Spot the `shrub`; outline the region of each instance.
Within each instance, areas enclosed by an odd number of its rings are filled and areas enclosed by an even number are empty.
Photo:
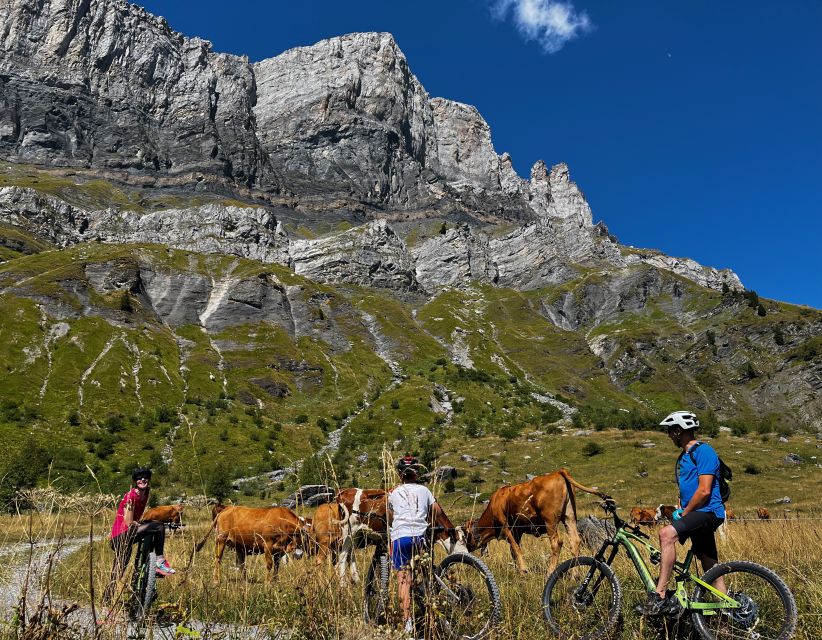
[[[124,291],[120,299],[120,309],[125,312],[130,313],[134,311],[134,308],[130,293],[128,291]]]
[[[500,426],[496,429],[497,434],[505,441],[511,441],[519,435],[520,431],[519,427],[516,423],[510,422],[512,423],[505,423]]]
[[[547,424],[556,422],[562,418],[563,414],[561,410],[555,406],[550,404],[545,406],[542,412],[542,421]]]
[[[743,469],[744,473],[751,475],[758,475],[761,471],[756,465],[752,464],[746,464]]]
[[[766,315],[766,310],[764,306],[760,303],[757,307],[757,315],[761,317],[767,316]]]
[[[784,346],[786,341],[784,334],[778,324],[773,331],[773,336],[775,344],[779,346]]]
[[[308,416],[305,414],[300,414],[295,417],[294,422],[297,424],[303,424],[307,422],[308,422]]]
[[[231,476],[228,467],[221,463],[213,467],[207,472],[206,489],[209,496],[215,498],[219,501],[225,500],[232,492]]]
[[[323,418],[325,417],[322,417],[318,418],[316,423],[319,428],[325,432],[329,428],[330,424],[327,419]]]
[[[110,414],[105,420],[103,425],[106,431],[113,434],[124,429],[124,416],[121,414]]]
[[[393,399],[391,402],[391,409],[395,410],[399,409],[399,403],[397,399]]]
[[[588,441],[585,445],[582,450],[582,454],[588,457],[592,457],[601,454],[604,450],[603,446],[593,441]]]

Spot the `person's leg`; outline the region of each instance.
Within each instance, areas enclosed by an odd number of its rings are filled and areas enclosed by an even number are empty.
[[[718,563],[718,553],[716,545],[715,530],[712,523],[708,522],[704,528],[693,533],[692,540],[692,547],[695,554],[699,560],[703,573],[707,571]],[[728,593],[723,577],[721,576],[712,583],[715,588],[724,593]],[[721,525],[722,520],[716,519]]]
[[[152,535],[152,550],[156,555],[158,568],[163,575],[172,574],[176,571],[170,567],[164,555],[165,527],[162,523],[151,521],[142,523],[138,526],[136,535],[139,540],[148,535]]]
[[[676,560],[676,544],[679,539],[679,534],[673,525],[667,525],[659,531],[660,548],[661,554],[659,576],[656,588],[656,592],[661,598],[665,599],[667,586],[672,574],[674,564]]]
[[[414,538],[406,537],[391,541],[391,559],[392,565],[397,575],[398,593],[402,618],[407,632],[413,631],[413,622],[411,600],[412,577],[410,567],[411,556],[414,549]]]

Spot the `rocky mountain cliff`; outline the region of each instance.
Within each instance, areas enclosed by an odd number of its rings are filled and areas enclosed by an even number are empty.
[[[474,107],[427,95],[390,34],[362,33],[333,38],[253,64],[244,58],[213,52],[208,42],[174,33],[164,20],[122,0],[8,0],[0,5],[0,333],[0,360],[6,364],[0,387],[0,432],[11,436],[27,421],[40,440],[68,444],[68,459],[94,462],[112,478],[140,443],[153,463],[167,465],[181,486],[191,487],[198,448],[237,451],[235,476],[285,467],[286,459],[329,447],[347,455],[383,442],[436,449],[446,437],[515,438],[535,425],[611,426],[637,426],[661,412],[688,405],[739,429],[783,430],[822,428],[822,317],[818,311],[758,299],[733,272],[622,245],[593,214],[566,165],[535,164],[527,181],[515,174],[509,155],[495,152],[489,127]]]
[[[348,35],[293,50],[255,64],[235,56],[213,53],[209,43],[175,34],[164,21],[120,0],[13,0],[0,9],[4,27],[0,47],[0,151],[9,161],[78,168],[145,187],[194,185],[196,189],[220,189],[316,211],[360,210],[369,218],[393,219],[413,212],[422,217],[467,216],[469,225],[408,250],[382,222],[334,239],[290,241],[275,219],[259,209],[164,211],[147,218],[107,211],[89,211],[42,199],[33,207],[21,204],[40,196],[19,191],[2,193],[5,221],[44,230],[35,212],[45,209],[65,213],[49,217],[50,239],[62,244],[90,239],[119,242],[172,240],[173,246],[256,257],[293,266],[297,272],[331,281],[347,280],[383,286],[421,287],[428,291],[472,279],[528,289],[560,281],[576,273],[571,265],[598,260],[616,269],[647,258],[639,253],[625,257],[603,226],[593,227],[591,210],[563,164],[548,171],[542,162],[536,163],[527,182],[515,175],[509,156],[495,153],[488,125],[474,107],[427,96],[390,34],[369,33]],[[701,268],[690,261],[654,260],[657,266],[670,269],[709,287],[742,288],[734,273]],[[510,219],[524,226],[500,237],[487,234],[483,227]]]

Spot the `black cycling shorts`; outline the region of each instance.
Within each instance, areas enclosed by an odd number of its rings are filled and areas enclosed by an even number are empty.
[[[712,512],[695,511],[689,513],[672,524],[678,534],[680,545],[690,538],[692,542],[692,549],[698,557],[704,556],[716,562],[718,559],[718,555],[714,533],[724,521]]]

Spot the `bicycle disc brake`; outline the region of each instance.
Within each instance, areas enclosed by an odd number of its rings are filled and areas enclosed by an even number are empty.
[[[758,606],[752,598],[743,592],[732,592],[728,595],[741,604],[740,607],[732,609],[723,609],[723,613],[729,617],[735,624],[746,629],[752,629],[756,624],[758,620]]]

